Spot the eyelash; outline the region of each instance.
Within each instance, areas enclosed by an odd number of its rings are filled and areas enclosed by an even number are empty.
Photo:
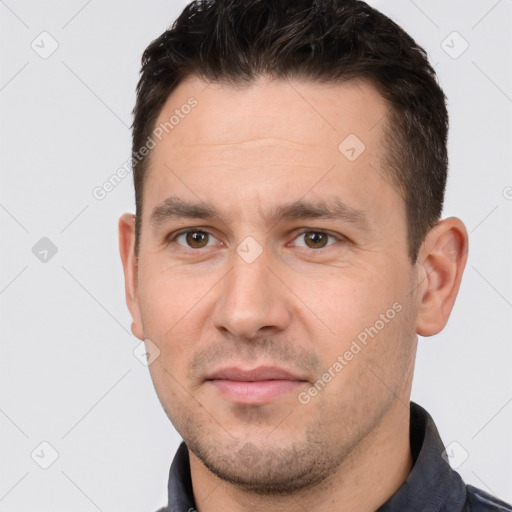
[[[180,231],[170,234],[166,239],[167,244],[175,243],[183,249],[194,252],[200,251],[201,249],[205,249],[208,247],[200,248],[193,248],[184,246],[180,244],[177,244],[176,240],[179,236],[184,235],[191,233],[197,232],[204,233],[211,237],[216,238],[213,234],[208,231],[204,229],[196,228],[190,228],[185,230]],[[341,235],[335,235],[327,231],[316,229],[309,228],[305,228],[299,233],[295,236],[293,240],[295,240],[300,237],[308,233],[313,233],[317,234],[319,233],[324,234],[340,242],[346,241],[346,238]],[[309,249],[314,252],[319,252],[323,249],[327,249],[329,247],[335,244],[331,244],[317,249],[305,247],[301,247],[301,249]]]

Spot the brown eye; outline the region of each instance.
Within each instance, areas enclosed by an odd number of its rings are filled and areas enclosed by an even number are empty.
[[[186,235],[186,240],[189,245],[194,248],[201,248],[205,246],[205,241],[207,244],[208,238],[208,234],[204,232],[196,231],[194,232],[188,232]]]
[[[198,230],[188,230],[190,231],[183,232],[175,237],[176,242],[177,244],[187,248],[197,249],[201,249],[206,247],[210,245],[210,237],[214,239],[210,234],[204,231]],[[180,241],[181,238],[184,241]]]
[[[327,247],[331,245],[337,241],[341,241],[344,237],[336,237],[336,236],[323,231],[310,230],[312,231],[305,231],[297,237],[294,245],[300,247],[308,249],[322,249]]]
[[[313,248],[321,248],[325,247],[328,241],[329,235],[325,233],[321,232],[312,231],[303,234],[306,243],[308,247]]]

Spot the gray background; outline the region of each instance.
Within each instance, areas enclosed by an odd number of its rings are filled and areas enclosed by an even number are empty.
[[[146,367],[132,354],[139,341],[131,335],[117,240],[117,219],[124,211],[134,211],[132,180],[128,176],[100,202],[91,193],[129,160],[131,111],[141,55],[145,47],[171,23],[187,2],[181,1],[28,1],[0,0],[1,32],[0,107],[1,150],[0,225],[2,235],[0,276],[1,338],[0,381],[0,511],[153,511],[166,502],[166,486],[169,466],[180,439],[160,407]],[[467,481],[512,502],[512,389],[511,366],[512,271],[511,267],[512,183],[510,146],[512,139],[512,0],[458,1],[395,0],[369,2],[400,23],[427,51],[448,97],[451,120],[450,145],[450,173],[445,214],[462,217],[470,233],[470,254],[459,296],[447,328],[438,337],[421,339],[412,398],[430,411],[450,449],[451,461]],[[48,241],[46,236],[58,251],[53,255]],[[53,45],[59,46],[49,57]]]

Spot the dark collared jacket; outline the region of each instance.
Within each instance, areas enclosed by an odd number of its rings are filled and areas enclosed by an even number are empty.
[[[425,410],[411,401],[410,442],[414,465],[407,479],[394,495],[375,512],[512,512],[512,507],[481,490],[464,483],[458,473],[451,468],[442,455],[445,449],[433,420]],[[171,466],[168,487],[168,506],[157,512],[196,512],[192,489],[188,451],[185,443],[181,443]]]

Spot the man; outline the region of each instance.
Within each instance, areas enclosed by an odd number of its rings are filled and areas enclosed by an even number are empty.
[[[508,505],[465,483],[443,458],[444,447],[430,415],[409,400],[418,335],[431,336],[444,329],[456,297],[467,258],[468,238],[464,224],[457,218],[440,219],[447,173],[447,114],[444,95],[422,49],[396,24],[364,3],[353,0],[212,0],[190,3],[172,27],[150,45],[144,53],[133,123],[133,154],[136,215],[124,214],[119,221],[120,248],[134,335],[146,343],[152,379],[163,408],[184,441],[173,460],[169,481],[168,511],[279,511],[283,510],[398,511],[465,511],[512,510]]]

